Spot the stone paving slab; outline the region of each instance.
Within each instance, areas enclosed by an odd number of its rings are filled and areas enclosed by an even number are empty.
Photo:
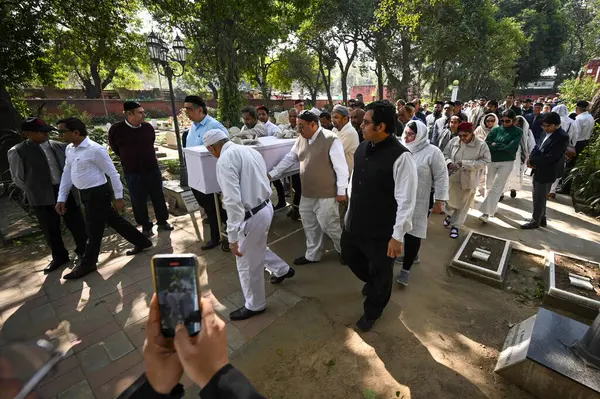
[[[30,339],[47,338],[69,353],[59,363],[53,373],[45,378],[38,390],[42,398],[64,399],[77,398],[114,398],[131,384],[143,371],[142,351],[150,300],[154,290],[150,266],[151,256],[160,253],[187,252],[197,254],[201,271],[200,280],[202,295],[211,299],[217,311],[228,324],[229,352],[232,356],[265,328],[287,312],[300,298],[281,287],[265,283],[268,311],[263,315],[244,321],[229,322],[229,313],[244,304],[234,256],[219,249],[204,251],[200,250],[201,243],[188,216],[183,216],[173,221],[175,229],[170,235],[163,232],[152,237],[155,247],[133,257],[124,256],[130,245],[107,229],[98,263],[98,271],[76,281],[66,281],[60,278],[70,271],[71,264],[46,276],[41,271],[49,259],[48,253],[43,251],[43,243],[35,244],[35,259],[0,268],[0,346],[25,338]],[[187,389],[186,397],[197,397],[198,390],[186,376],[182,382]],[[275,233],[274,238],[282,237],[298,228],[299,223]],[[65,237],[66,246],[72,244],[71,237]]]

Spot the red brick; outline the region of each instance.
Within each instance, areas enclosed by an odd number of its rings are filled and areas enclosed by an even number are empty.
[[[127,370],[119,376],[110,380],[110,381],[95,389],[94,392],[97,399],[112,399],[116,398],[136,380],[145,370],[143,363],[140,363]]]
[[[65,373],[59,377],[38,388],[37,391],[43,399],[48,399],[52,398],[62,392],[84,379],[86,378],[80,368],[77,368]]]
[[[231,324],[238,328],[243,335],[248,339],[252,339],[261,331],[277,319],[277,314],[268,311],[256,317],[241,321],[231,321]]]
[[[65,359],[61,360],[57,365],[55,369],[42,380],[41,385],[43,385],[56,379],[62,376],[71,371],[79,366],[78,360],[76,356],[70,356]]]
[[[105,384],[111,380],[119,376],[122,376],[125,371],[142,362],[142,357],[137,351],[133,351],[99,370],[92,372],[87,375],[89,383],[93,390]]]
[[[79,352],[93,345],[103,339],[111,335],[120,330],[119,326],[116,322],[112,321],[105,325],[86,335],[78,335],[81,341],[78,345],[74,346],[74,351]]]

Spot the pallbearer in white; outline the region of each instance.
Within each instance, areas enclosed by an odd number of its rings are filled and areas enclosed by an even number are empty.
[[[223,204],[228,216],[227,225],[228,238],[232,251],[235,255],[240,281],[245,299],[245,305],[230,314],[230,320],[244,320],[265,311],[266,305],[264,278],[264,267],[271,273],[270,283],[279,284],[286,278],[294,277],[295,271],[267,247],[267,237],[274,211],[269,199],[272,193],[267,175],[266,165],[261,155],[251,148],[229,142],[228,136],[220,130],[210,130],[204,134],[204,143],[210,153],[218,159],[216,169],[217,179],[223,195]]]

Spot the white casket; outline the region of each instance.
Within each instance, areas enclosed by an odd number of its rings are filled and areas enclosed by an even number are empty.
[[[184,149],[188,173],[188,185],[193,188],[206,194],[209,194],[221,191],[216,178],[216,167],[217,159],[212,156],[208,151],[205,146],[196,146]],[[261,154],[265,161],[268,171],[278,164],[291,149],[296,139],[279,139],[275,137],[269,136],[259,138],[261,146],[250,146]],[[298,173],[299,169],[298,163],[287,170],[285,176]]]

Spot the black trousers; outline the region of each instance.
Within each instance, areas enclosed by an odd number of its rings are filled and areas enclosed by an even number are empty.
[[[553,183],[540,183],[533,180],[533,193],[532,197],[533,207],[533,211],[532,218],[537,225],[539,226],[542,220],[542,219],[546,217],[546,211],[547,197],[550,191],[551,187]]]
[[[393,281],[393,267],[394,259],[387,257],[388,241],[384,240],[375,240],[356,235],[343,231],[341,239],[342,258],[352,271],[359,279],[368,284],[370,288],[369,293],[364,302],[364,313],[367,319],[374,320],[379,318],[390,299]]]
[[[418,256],[421,244],[421,238],[414,236],[410,234],[406,233],[404,237],[404,251],[403,270],[410,270],[415,260]]]
[[[216,211],[216,207],[214,198],[214,194],[205,194],[197,190],[191,189],[193,194],[200,206],[204,208],[208,218],[210,228],[211,240],[216,242],[220,241],[221,237],[220,237],[218,220]],[[222,221],[225,222],[227,218],[226,212],[222,208],[221,201],[219,201],[219,210],[221,214]]]
[[[90,266],[97,263],[98,257],[105,228],[107,224],[128,241],[135,246],[143,247],[150,243],[150,240],[125,219],[119,215],[112,205],[112,199],[109,184],[92,188],[80,190],[82,202],[85,208],[85,218],[87,229],[88,240],[82,261],[82,265]]]
[[[69,252],[65,247],[62,237],[60,215],[56,212],[54,204],[46,206],[33,206],[33,208],[47,243],[51,250],[53,260],[60,261],[66,261],[69,257]],[[64,222],[74,238],[76,245],[75,251],[79,256],[83,256],[86,246],[87,236],[85,223],[80,209],[75,200],[72,194],[69,194],[66,204],[66,211],[63,217]],[[58,193],[59,185],[53,186],[55,199],[58,197]]]
[[[282,204],[286,203],[285,196],[285,192],[283,184],[281,180],[275,180],[271,182],[275,188],[277,192],[278,198],[278,204]]]
[[[291,176],[291,180],[294,192],[295,192],[293,199],[293,204],[297,207],[299,206],[302,193],[302,189],[300,175],[296,174]]]
[[[159,225],[167,222],[169,216],[163,192],[162,176],[158,167],[155,171],[139,174],[125,174],[125,179],[129,189],[134,216],[137,224],[142,226],[144,230],[150,230],[153,224],[148,214],[147,200],[149,196],[152,202],[157,222]]]

